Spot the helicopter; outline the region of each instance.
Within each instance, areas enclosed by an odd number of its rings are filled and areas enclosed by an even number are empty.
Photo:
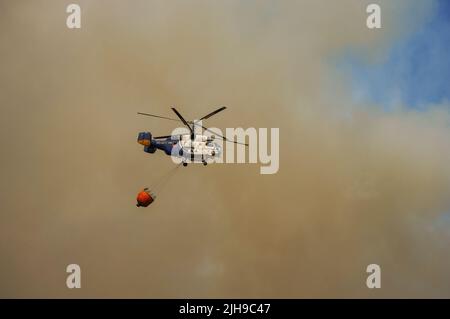
[[[178,119],[146,113],[139,112],[136,114],[174,121],[181,122],[189,129],[189,133],[185,134],[175,135],[158,136],[154,137],[150,132],[139,132],[137,142],[144,146],[144,152],[154,154],[158,149],[162,151],[167,155],[177,157],[182,159],[183,166],[187,166],[188,162],[193,163],[202,163],[206,166],[210,160],[220,156],[222,151],[221,146],[213,141],[218,137],[227,142],[248,146],[248,144],[230,140],[225,137],[214,132],[201,124],[201,121],[208,119],[214,115],[226,109],[227,107],[223,106],[218,109],[202,117],[198,120],[192,121],[186,121],[180,113],[173,107],[171,108],[178,118]],[[210,136],[200,134],[196,134],[196,126],[200,127],[204,130],[214,134]]]

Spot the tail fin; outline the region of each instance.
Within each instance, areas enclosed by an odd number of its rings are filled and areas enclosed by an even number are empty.
[[[146,146],[150,146],[151,144],[152,136],[150,132],[140,132],[138,135],[137,142],[142,145]]]

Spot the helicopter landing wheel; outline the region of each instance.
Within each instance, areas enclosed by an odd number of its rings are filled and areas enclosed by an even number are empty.
[[[187,162],[183,162],[183,166],[185,167],[189,164]]]
[[[207,164],[207,163],[204,159],[202,162],[205,167]]]

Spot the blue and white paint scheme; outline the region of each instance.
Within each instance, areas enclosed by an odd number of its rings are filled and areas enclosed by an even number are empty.
[[[138,143],[144,145],[144,152],[152,154],[156,152],[158,149],[162,151],[167,155],[184,159],[182,163],[202,163],[205,165],[216,157],[220,156],[221,152],[221,146],[213,142],[215,136],[195,135],[193,141],[191,138],[191,134],[187,134],[162,138],[152,138],[152,134],[149,132],[140,132],[138,136]]]

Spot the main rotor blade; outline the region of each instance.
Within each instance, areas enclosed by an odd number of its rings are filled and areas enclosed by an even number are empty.
[[[204,130],[214,134],[214,135],[218,136],[224,140],[224,141],[232,143],[237,144],[248,146],[248,143],[243,143],[235,141],[230,140],[223,136],[207,128],[208,127],[201,126]]]
[[[188,127],[191,133],[191,134],[195,134],[194,133],[193,129],[188,123],[175,108],[172,108],[172,109],[179,118],[183,123],[184,124]]]
[[[226,108],[227,107],[223,106],[218,109],[206,115],[199,119],[199,121],[210,118],[212,116],[226,109]]]
[[[137,114],[142,115],[158,118],[174,121],[180,122],[180,120],[166,117],[162,116],[155,115],[146,113],[138,112],[137,113]]]
[[[170,138],[173,136],[171,135],[167,135],[165,136],[161,136],[153,137],[153,139],[157,139]]]

